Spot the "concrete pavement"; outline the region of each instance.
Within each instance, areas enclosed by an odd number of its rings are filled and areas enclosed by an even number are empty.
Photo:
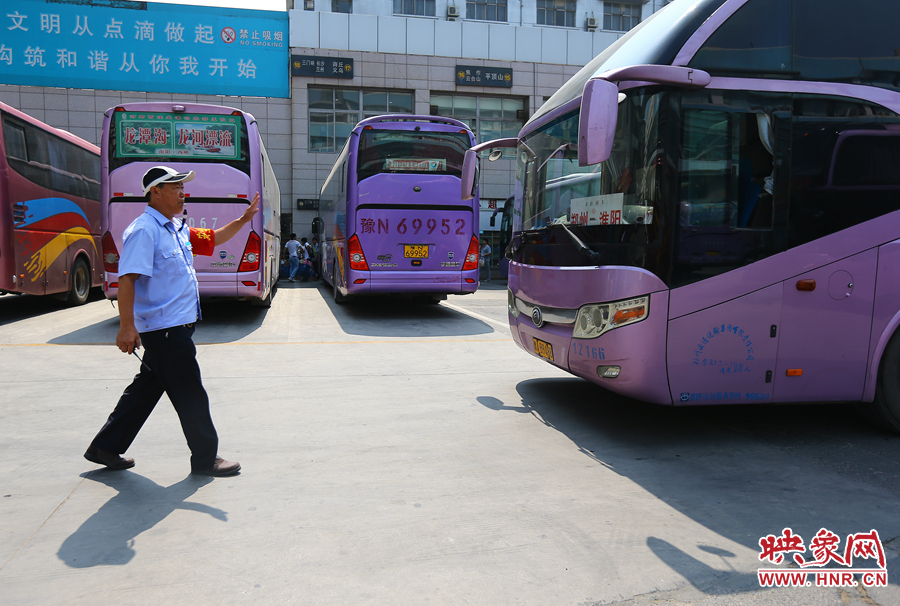
[[[80,457],[138,365],[111,345],[119,323],[110,302],[98,300],[76,309],[0,297],[0,360],[4,385],[0,408],[0,601],[4,604],[509,604],[678,603],[900,604],[897,586],[862,593],[810,588],[783,590],[754,588],[759,536],[780,530],[782,521],[860,532],[876,527],[892,537],[900,535],[895,493],[819,469],[801,459],[788,460],[724,423],[728,436],[716,435],[696,416],[668,416],[657,408],[623,402],[517,350],[503,326],[506,290],[500,283],[437,306],[388,301],[335,306],[325,286],[283,283],[270,310],[220,303],[208,304],[194,339],[220,438],[220,455],[243,464],[241,476],[218,479],[190,477],[187,450],[176,416],[165,396],[128,453],[138,463],[132,471],[108,472]],[[776,468],[786,474],[783,492],[767,494]],[[892,545],[890,567],[894,583],[900,576]],[[752,459],[752,473],[740,465]]]

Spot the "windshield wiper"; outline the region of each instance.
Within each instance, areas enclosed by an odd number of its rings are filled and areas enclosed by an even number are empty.
[[[601,254],[591,249],[569,229],[566,218],[563,216],[552,222],[548,226],[561,226],[579,250],[593,261],[598,263],[598,266],[601,258]]]

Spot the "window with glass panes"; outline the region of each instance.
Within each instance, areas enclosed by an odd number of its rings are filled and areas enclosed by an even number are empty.
[[[396,14],[424,16],[435,16],[435,0],[393,0],[393,13]]]
[[[309,88],[308,94],[309,136],[308,151],[333,153],[340,150],[355,125],[363,119],[379,115],[395,113],[414,113],[414,94],[409,92],[371,90],[320,88]]]
[[[537,23],[543,25],[550,25],[570,27],[575,27],[575,12],[576,4],[575,0],[537,0]]]
[[[332,0],[332,12],[339,13],[343,13],[352,14],[352,0]]]
[[[466,18],[469,19],[507,22],[507,0],[470,0],[466,2]]]
[[[498,97],[432,94],[430,102],[432,115],[437,115],[454,118],[467,124],[475,132],[478,143],[497,139],[517,136],[525,122],[526,108],[524,99],[513,97]]]
[[[603,29],[615,31],[629,31],[640,23],[641,15],[641,5],[637,4],[604,2],[604,20]]]

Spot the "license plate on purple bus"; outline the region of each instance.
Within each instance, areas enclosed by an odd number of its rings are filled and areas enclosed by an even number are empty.
[[[428,258],[428,245],[404,245],[404,258]]]
[[[541,357],[549,361],[554,361],[553,353],[551,344],[542,340],[533,337],[534,349],[535,353]]]

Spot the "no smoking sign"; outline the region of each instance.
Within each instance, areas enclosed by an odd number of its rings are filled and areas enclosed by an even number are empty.
[[[236,33],[234,29],[230,27],[225,27],[221,33],[221,38],[225,43],[229,44],[233,43],[236,39]]]

